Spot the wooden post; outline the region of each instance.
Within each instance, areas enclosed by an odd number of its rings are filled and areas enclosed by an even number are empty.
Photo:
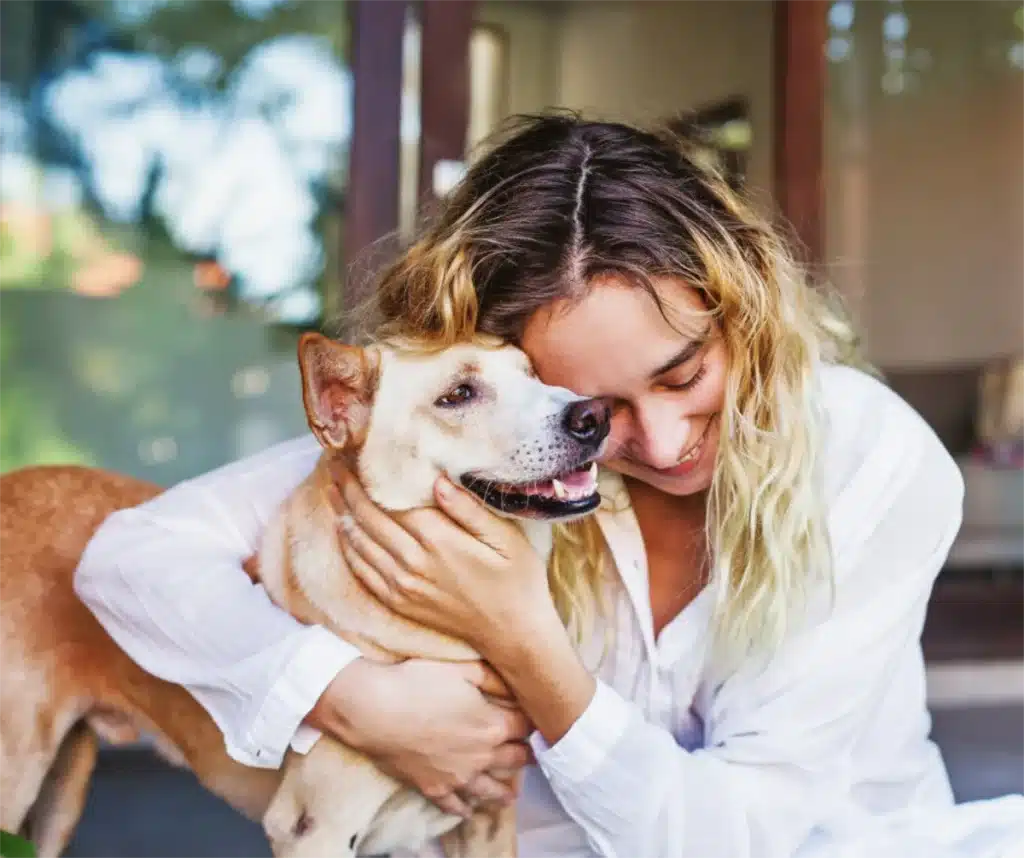
[[[403,37],[407,7],[405,0],[350,0],[351,65],[354,85],[353,126],[346,200],[342,268],[342,309],[344,334],[352,333],[346,312],[368,298],[372,282],[370,274],[382,255],[394,252],[396,245],[387,241],[371,254],[370,248],[384,237],[395,235],[398,227],[401,94],[402,87]]]
[[[434,171],[438,161],[464,161],[469,113],[469,44],[474,18],[475,0],[422,0],[421,80],[421,140],[419,164],[418,195],[421,209],[428,209],[435,202],[434,187]]]
[[[827,36],[827,3],[823,0],[775,0],[774,123],[774,193],[780,213],[791,229],[802,258],[813,270],[823,266],[825,249],[825,187],[824,172],[825,98],[827,79],[825,48]]]

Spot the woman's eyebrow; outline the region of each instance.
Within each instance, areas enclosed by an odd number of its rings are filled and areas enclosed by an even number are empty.
[[[688,361],[695,355],[706,342],[707,332],[704,332],[694,339],[690,341],[674,356],[665,363],[652,372],[649,377],[655,379]]]

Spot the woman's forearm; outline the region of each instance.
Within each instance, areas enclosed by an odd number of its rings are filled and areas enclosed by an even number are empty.
[[[302,719],[334,675],[360,653],[321,627],[304,626],[271,602],[243,571],[240,559],[216,541],[186,524],[177,530],[169,516],[154,519],[147,512],[128,509],[109,518],[90,543],[75,574],[75,591],[119,646],[148,673],[186,687],[222,729],[228,754],[245,765],[278,767]],[[203,508],[199,499],[192,502],[198,518]],[[187,507],[190,499],[179,493],[180,502]]]
[[[483,655],[502,677],[537,730],[547,743],[553,745],[565,735],[590,704],[596,689],[596,681],[581,662],[554,608],[535,618],[509,640],[494,641],[481,647]]]

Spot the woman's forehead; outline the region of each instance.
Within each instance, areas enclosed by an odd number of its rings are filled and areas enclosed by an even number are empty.
[[[661,306],[643,288],[619,278],[605,278],[593,284],[582,299],[554,304],[538,312],[528,321],[521,343],[543,381],[565,386],[584,394],[610,394],[609,387],[619,388],[638,383],[675,356],[687,341],[702,338],[708,330],[709,316],[697,291],[678,278],[653,278]]]

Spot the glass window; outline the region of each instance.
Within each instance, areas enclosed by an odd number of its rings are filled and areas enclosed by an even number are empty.
[[[33,3],[4,2],[0,79],[0,367],[0,470],[36,463],[76,461],[115,468],[167,484],[298,433],[305,427],[294,352],[297,328],[316,325],[336,309],[338,249],[352,116],[352,78],[346,61],[347,23],[343,2],[287,0],[117,0]]]
[[[1024,231],[1024,14],[1020,2],[858,2],[838,0],[829,6],[829,78],[826,160],[828,257],[833,267],[833,277],[862,317],[872,358],[886,368],[966,365],[1019,351],[1024,335],[1024,266],[1019,239]]]

